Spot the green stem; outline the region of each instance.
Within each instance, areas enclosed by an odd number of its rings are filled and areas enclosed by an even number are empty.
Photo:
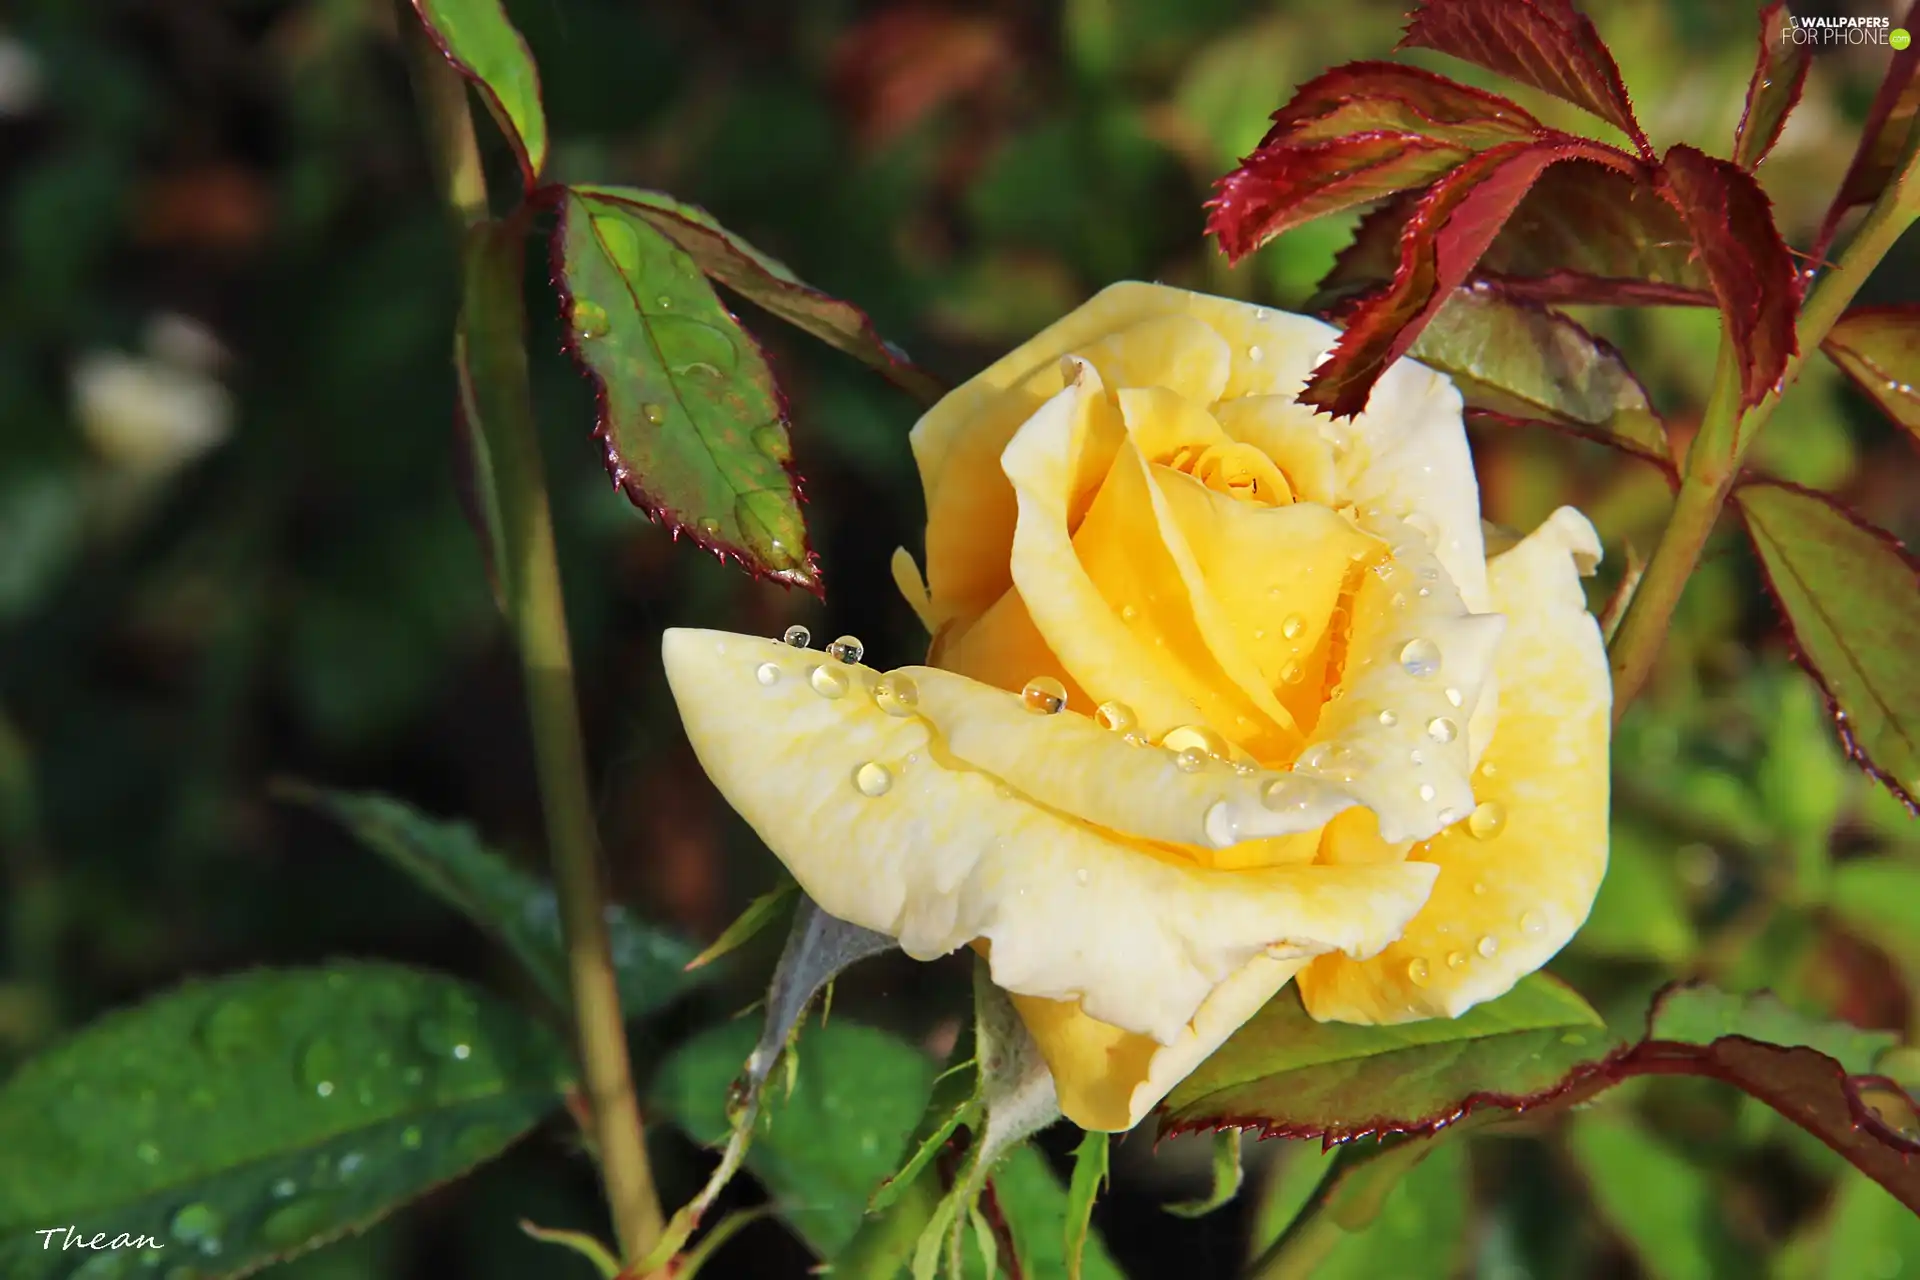
[[[645,1147],[605,917],[607,897],[580,727],[569,639],[544,466],[530,401],[521,278],[527,207],[502,223],[488,220],[483,178],[463,82],[422,37],[418,68],[422,102],[451,207],[467,231],[464,298],[458,346],[463,399],[476,449],[485,450],[499,516],[499,568],[511,627],[521,657],[538,780],[568,960],[575,1042],[606,1196],[624,1259],[649,1254],[661,1235],[664,1221]]]
[[[1901,168],[1881,194],[1835,267],[1815,283],[1796,321],[1796,350],[1778,382],[1756,405],[1740,410],[1739,355],[1724,328],[1714,388],[1688,458],[1675,508],[1610,648],[1616,723],[1643,686],[1655,662],[1679,600],[1738,475],[1748,447],[1872,272],[1920,213],[1920,135],[1915,134]]]
[[[1281,1236],[1248,1267],[1248,1280],[1309,1280],[1344,1239],[1364,1229],[1373,1221],[1400,1180],[1432,1150],[1434,1143],[1451,1138],[1444,1132],[1431,1138],[1406,1138],[1377,1151],[1360,1154],[1357,1147],[1341,1153],[1340,1161],[1358,1160],[1357,1164],[1336,1163]]]

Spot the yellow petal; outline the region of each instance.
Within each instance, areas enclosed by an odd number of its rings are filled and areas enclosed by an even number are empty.
[[[1287,984],[1306,959],[1263,954],[1253,958],[1211,992],[1179,1038],[1167,1045],[1090,1018],[1075,1003],[1014,995],[1013,1000],[1053,1073],[1062,1113],[1075,1124],[1092,1131],[1122,1131],[1132,1128],[1176,1085]]]
[[[890,561],[890,568],[896,587],[925,628],[932,634],[936,625],[927,589],[918,567],[911,554],[903,547],[897,547]]]
[[[1324,419],[1316,420],[1315,411],[1286,396],[1253,396],[1221,402],[1213,408],[1213,417],[1231,438],[1254,446],[1274,461],[1286,478],[1297,500],[1332,506],[1340,505],[1337,470],[1330,435]]]
[[[1113,833],[1035,804],[992,775],[955,760],[926,717],[889,715],[872,700],[879,673],[765,639],[707,631],[671,630],[662,639],[666,670],[692,745],[716,786],[825,910],[853,923],[890,934],[915,958],[933,958],[980,939],[989,942],[992,981],[1013,993],[1079,1001],[1086,1013],[1121,1028],[1176,1044],[1210,993],[1255,957],[1277,946],[1297,955],[1339,948],[1366,955],[1394,937],[1424,901],[1433,869],[1413,864],[1359,867],[1286,866],[1229,874],[1155,854]]]
[[[1401,939],[1364,963],[1340,957],[1315,960],[1299,978],[1305,1005],[1317,1019],[1388,1023],[1430,1016],[1456,1016],[1475,1004],[1497,997],[1553,956],[1585,920],[1607,865],[1611,685],[1603,644],[1580,587],[1578,573],[1598,560],[1600,545],[1585,517],[1564,507],[1519,545],[1490,563],[1492,598],[1510,620],[1495,663],[1506,697],[1491,745],[1473,781],[1482,819],[1451,826],[1412,856],[1441,868],[1433,897]]]
[[[1090,701],[1038,632],[1021,596],[1011,588],[992,607],[971,622],[955,622],[936,634],[926,662],[996,688],[1017,691],[1035,677],[1048,676],[1061,680],[1074,704],[1086,706]]]
[[[1389,543],[1391,558],[1362,574],[1351,604],[1352,625],[1341,675],[1344,695],[1326,704],[1294,771],[1343,783],[1379,818],[1379,837],[1385,842],[1426,839],[1473,808],[1467,728],[1490,672],[1504,621],[1499,614],[1471,614],[1430,548],[1413,530],[1377,513],[1362,522]]]

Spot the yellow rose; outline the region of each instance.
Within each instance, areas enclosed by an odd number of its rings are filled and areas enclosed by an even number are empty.
[[[1561,948],[1586,917],[1606,864],[1610,686],[1603,646],[1577,580],[1601,555],[1589,522],[1564,508],[1519,544],[1488,561],[1460,398],[1448,379],[1406,359],[1387,372],[1362,417],[1336,424],[1294,399],[1335,334],[1319,321],[1171,288],[1128,283],[1113,286],[943,399],[911,434],[929,506],[925,582],[902,550],[895,576],[934,638],[927,666],[884,673],[762,638],[683,629],[664,637],[665,665],[692,743],[711,778],[825,911],[892,936],[917,959],[977,945],[1025,1018],[1054,1074],[1063,1112],[1086,1129],[1126,1130],[1290,979],[1314,1017],[1375,1024],[1453,1015],[1504,992]]]

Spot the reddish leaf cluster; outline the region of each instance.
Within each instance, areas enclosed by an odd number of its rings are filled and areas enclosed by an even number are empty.
[[[1518,297],[1547,301],[1720,303],[1740,344],[1744,399],[1752,404],[1777,382],[1794,350],[1795,272],[1763,194],[1742,165],[1680,146],[1657,158],[1636,119],[1617,67],[1591,22],[1564,0],[1427,0],[1413,13],[1402,45],[1446,52],[1573,103],[1621,130],[1632,150],[1544,126],[1514,101],[1395,63],[1363,62],[1335,69],[1306,84],[1278,113],[1264,142],[1216,189],[1209,226],[1231,259],[1238,259],[1286,229],[1338,209],[1383,200],[1328,279],[1326,294],[1344,301],[1345,333],[1303,392],[1304,400],[1337,417],[1363,411],[1373,383],[1414,341],[1456,288],[1475,280],[1496,280]],[[1749,166],[1763,156],[1797,94],[1799,70],[1764,41],[1741,144]]]

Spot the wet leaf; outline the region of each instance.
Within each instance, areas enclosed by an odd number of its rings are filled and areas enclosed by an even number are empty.
[[[1456,1019],[1436,1019],[1383,1027],[1316,1022],[1308,1016],[1292,986],[1285,989],[1173,1091],[1162,1106],[1162,1132],[1228,1127],[1257,1129],[1269,1136],[1324,1137],[1335,1142],[1369,1134],[1437,1129],[1482,1105],[1498,1106],[1553,1091],[1576,1066],[1604,1055],[1612,1041],[1598,1017],[1573,990],[1545,975],[1531,975],[1502,998],[1478,1006]]]
[[[1920,443],[1920,347],[1920,306],[1887,306],[1854,309],[1841,317],[1823,342],[1823,350],[1887,416]]]
[[[523,871],[481,843],[470,823],[435,819],[398,800],[377,794],[327,791],[285,783],[278,790],[283,797],[307,805],[337,822],[361,842],[407,872],[414,880],[505,944],[558,1008],[568,1007],[570,999],[566,957],[555,890],[547,881]],[[635,920],[625,908],[614,904],[606,909],[609,944],[618,976],[623,1014],[634,1019],[661,1008],[703,980],[684,972],[694,949],[680,938]]]
[[[600,407],[597,428],[613,478],[645,512],[696,544],[784,583],[820,590],[798,503],[784,403],[763,353],[720,302],[691,256],[659,233],[630,203],[569,190],[561,197],[554,249],[573,355],[597,385]]]
[[[893,1169],[932,1086],[935,1066],[917,1049],[880,1031],[838,1018],[809,1030],[802,1042],[802,1063],[792,1090],[768,1089],[745,1167],[766,1186],[780,1216],[817,1254],[830,1258],[850,1240],[860,1223],[873,1187]],[[742,1061],[753,1051],[758,1030],[748,1021],[736,1021],[705,1032],[678,1048],[663,1065],[652,1089],[652,1106],[703,1144],[720,1145],[730,1137],[729,1096]]]
[[[1793,17],[1783,0],[1773,0],[1759,14],[1759,52],[1734,142],[1733,162],[1749,170],[1759,167],[1777,141],[1787,118],[1800,98],[1811,61],[1811,47],[1786,38]]]
[[[1707,1046],[1726,1036],[1739,1036],[1773,1045],[1809,1047],[1831,1059],[1850,1075],[1874,1073],[1884,1052],[1898,1043],[1898,1037],[1889,1032],[1864,1030],[1843,1022],[1811,1018],[1794,1010],[1769,993],[1733,994],[1703,985],[1675,987],[1657,1002],[1649,1029],[1649,1039]]]
[[[1458,288],[1410,347],[1408,355],[1448,374],[1461,391],[1471,412],[1505,422],[1540,422],[1631,453],[1670,469],[1663,425],[1652,410],[1645,391],[1616,349],[1558,311],[1507,297],[1497,285],[1479,284]]]
[[[1800,660],[1823,686],[1834,709],[1841,737],[1849,753],[1910,806],[1920,776],[1920,671],[1911,659],[1920,649],[1920,565],[1889,535],[1852,515],[1823,495],[1773,482],[1745,484],[1734,493],[1775,598],[1785,616]]]
[[[558,1104],[567,1068],[562,1045],[545,1026],[457,980],[391,965],[341,963],[323,969],[261,970],[186,986],[100,1020],[18,1070],[0,1092],[0,1271],[13,1280],[69,1280],[75,1253],[43,1245],[40,1231],[70,1224],[77,1238],[147,1236],[156,1243],[146,1256],[207,1279],[241,1275],[365,1225],[500,1152]],[[143,1251],[93,1254],[89,1280],[114,1256],[132,1267]]]
[[[1758,1274],[1754,1259],[1742,1255],[1722,1216],[1718,1191],[1703,1169],[1645,1129],[1619,1108],[1575,1114],[1567,1131],[1568,1149],[1593,1193],[1594,1202],[1608,1225],[1626,1242],[1649,1280],[1711,1280],[1723,1276]]]
[[[1709,278],[1741,362],[1743,407],[1756,404],[1776,385],[1796,350],[1795,319],[1799,298],[1798,275],[1773,219],[1770,202],[1750,174],[1738,166],[1682,144],[1669,149],[1663,161],[1664,183],[1691,230],[1692,241]]]
[[[413,0],[414,8],[434,42],[447,57],[450,63],[475,86],[510,144],[529,191],[537,184],[545,161],[548,142],[538,72],[526,42],[511,23],[500,0]]]
[[[1579,106],[1622,130],[1645,155],[1647,142],[1634,116],[1618,67],[1591,21],[1575,9],[1569,0],[1424,0],[1412,14],[1400,48],[1429,48],[1483,67]]]

